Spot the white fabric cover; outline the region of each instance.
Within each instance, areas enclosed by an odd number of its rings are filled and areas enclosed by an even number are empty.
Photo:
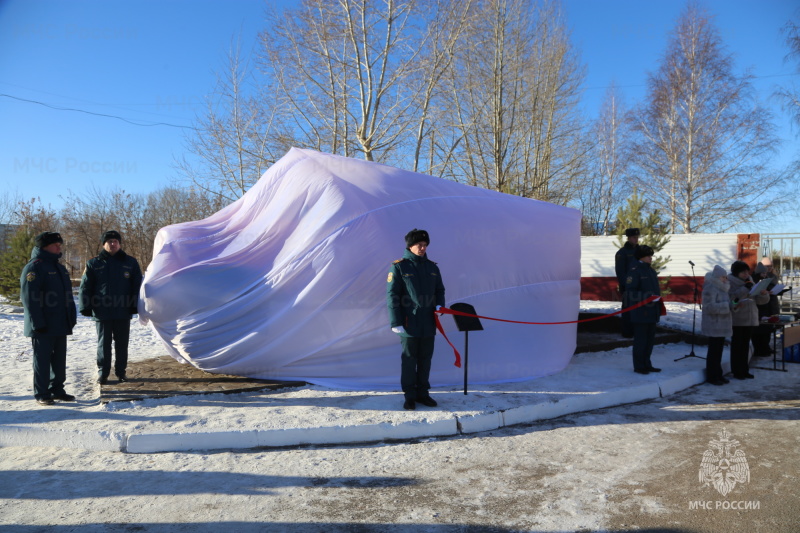
[[[573,209],[487,190],[365,161],[294,148],[271,167],[241,199],[204,220],[168,226],[157,232],[153,255],[141,289],[139,311],[142,322],[150,324],[173,357],[207,371],[266,379],[299,380],[330,387],[360,389],[399,389],[400,338],[390,331],[385,293],[390,263],[403,255],[405,234],[414,227],[428,230],[431,240],[427,255],[440,266],[448,303],[465,302],[474,305],[478,314],[523,321],[567,321],[577,319],[580,293],[580,213]],[[576,325],[532,326],[483,321],[484,331],[469,333],[469,379],[472,384],[517,381],[559,372],[568,365],[576,345]],[[430,380],[433,387],[463,383],[463,370],[455,367],[452,350],[438,334]],[[457,331],[452,316],[441,317],[449,338],[463,354],[464,334]]]

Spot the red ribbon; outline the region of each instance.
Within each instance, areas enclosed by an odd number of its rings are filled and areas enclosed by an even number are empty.
[[[609,314],[581,320],[557,322],[531,322],[508,320],[471,314],[442,307],[434,313],[436,327],[454,351],[455,359],[454,366],[461,368],[461,358],[460,354],[445,333],[439,318],[439,314],[446,314],[463,316],[510,323],[536,325],[556,325],[588,322],[602,319],[623,313],[641,307],[661,298],[659,295],[654,295],[634,305]]]

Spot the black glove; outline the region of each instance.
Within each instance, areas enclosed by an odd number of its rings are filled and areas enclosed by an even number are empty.
[[[749,281],[746,281],[745,284],[744,284],[747,289],[752,289],[753,285],[754,285],[753,282]]]
[[[34,329],[34,332],[38,334],[45,334],[47,331],[47,327],[42,327],[40,328]]]
[[[80,311],[81,315],[88,317],[91,317],[92,315],[92,311],[89,309],[84,309]]]

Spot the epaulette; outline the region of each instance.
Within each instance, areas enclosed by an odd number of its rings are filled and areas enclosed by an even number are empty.
[[[393,264],[396,264],[403,261],[405,259],[400,258],[402,259],[400,259],[393,261]]]

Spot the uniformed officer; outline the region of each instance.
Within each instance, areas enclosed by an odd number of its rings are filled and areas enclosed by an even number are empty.
[[[115,374],[120,382],[128,381],[126,374],[131,317],[137,312],[139,290],[142,282],[142,275],[138,261],[121,250],[121,236],[117,231],[109,230],[102,235],[101,242],[103,249],[100,254],[88,261],[80,284],[80,311],[82,315],[95,318],[98,337],[97,356],[98,377],[97,382],[101,384],[107,383],[111,368],[112,356],[112,340],[116,357],[114,363]]]
[[[403,258],[394,262],[388,275],[387,284],[387,303],[392,331],[399,335],[402,347],[401,366],[401,386],[405,396],[404,409],[415,410],[417,402],[433,408],[438,404],[429,394],[430,385],[429,380],[436,331],[434,312],[445,305],[445,290],[439,269],[436,263],[429,260],[426,253],[430,241],[428,232],[414,228],[405,236],[406,248]]]
[[[630,311],[634,342],[633,347],[633,361],[634,371],[641,374],[661,371],[661,369],[653,367],[650,359],[654,343],[656,324],[660,321],[661,301],[655,301]],[[629,305],[634,305],[645,300],[651,296],[661,294],[657,274],[651,265],[654,252],[652,248],[646,245],[636,247],[635,254],[637,260],[629,269],[625,283],[625,293]]]
[[[628,271],[637,261],[635,254],[638,244],[640,233],[639,228],[629,228],[624,231],[628,241],[615,253],[615,272],[618,282],[618,288],[621,294],[622,304],[623,309],[630,305],[627,301],[625,295],[625,281]],[[633,326],[632,326],[629,313],[623,313],[620,315],[621,325],[621,332],[623,336],[629,338],[633,337]]]
[[[20,279],[21,297],[24,309],[24,335],[32,339],[33,352],[34,396],[40,405],[54,405],[54,400],[75,401],[75,396],[65,393],[67,335],[71,335],[76,322],[76,309],[69,276],[66,269],[59,261],[63,240],[59,233],[43,232],[36,237],[30,260],[23,269]]]

